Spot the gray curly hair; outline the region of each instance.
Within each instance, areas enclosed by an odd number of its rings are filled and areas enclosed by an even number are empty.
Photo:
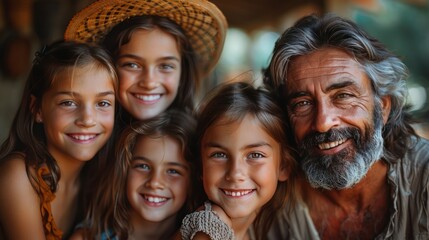
[[[403,157],[410,144],[410,135],[417,136],[411,125],[413,122],[411,116],[407,111],[410,107],[406,105],[407,92],[405,80],[408,76],[408,69],[400,59],[390,52],[377,40],[366,33],[356,24],[349,20],[330,14],[321,16],[311,15],[301,18],[296,24],[285,31],[276,42],[269,65],[264,71],[264,84],[278,95],[280,101],[283,97],[282,86],[287,80],[288,66],[295,56],[305,55],[323,48],[332,47],[344,50],[353,56],[361,65],[371,80],[376,102],[380,102],[382,97],[389,96],[391,100],[391,111],[383,130],[385,153],[384,157],[390,161]]]

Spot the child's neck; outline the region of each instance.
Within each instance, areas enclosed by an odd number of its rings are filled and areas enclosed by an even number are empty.
[[[79,184],[80,174],[82,169],[86,162],[82,161],[78,161],[71,159],[56,159],[58,165],[61,173],[61,176],[60,181],[62,185],[67,188],[70,187],[75,186]]]
[[[73,159],[64,159],[57,156],[55,159],[58,165],[61,174],[55,194],[55,199],[51,203],[51,207],[54,220],[58,227],[66,234],[71,231],[73,226],[77,211],[78,197],[80,190],[80,173],[85,163],[84,161],[77,161]]]
[[[61,174],[60,180],[58,182],[58,187],[55,193],[55,199],[51,202],[52,213],[55,221],[57,225],[64,233],[68,233],[70,231],[75,219],[77,210],[78,198],[80,187],[80,181],[79,177],[83,164],[65,164],[61,161],[57,161]]]
[[[235,239],[240,240],[246,240],[250,239],[248,232],[249,229],[256,217],[256,213],[251,216],[240,218],[231,219],[232,223],[232,227],[234,231],[234,233]]]
[[[178,229],[177,230],[176,223],[176,214],[170,217],[159,222],[155,222],[147,221],[143,219],[135,213],[131,213],[130,218],[130,224],[132,228],[132,232],[130,232],[128,239],[132,240],[135,239],[150,239],[157,240],[171,239]]]

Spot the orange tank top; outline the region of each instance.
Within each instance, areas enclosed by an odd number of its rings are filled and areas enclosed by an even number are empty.
[[[41,198],[41,205],[40,209],[42,218],[43,219],[44,229],[45,235],[47,240],[54,240],[62,238],[63,233],[57,226],[54,221],[51,209],[51,203],[55,198],[55,194],[51,190],[48,184],[44,181],[43,176],[49,174],[49,170],[48,170],[47,166],[43,166],[38,169],[37,176],[40,184]]]

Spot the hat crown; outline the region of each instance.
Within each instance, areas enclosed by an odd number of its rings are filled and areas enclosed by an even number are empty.
[[[117,24],[131,17],[145,15],[151,15],[165,17],[173,21],[181,27],[189,39],[192,46],[198,57],[200,66],[202,70],[203,75],[207,75],[214,67],[217,63],[222,52],[226,34],[227,24],[225,17],[219,9],[213,4],[206,0],[98,0],[77,13],[71,20],[68,25],[64,36],[65,40],[70,40],[99,43],[108,32]]]

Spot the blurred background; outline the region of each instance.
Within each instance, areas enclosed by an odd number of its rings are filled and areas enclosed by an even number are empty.
[[[253,77],[257,82],[261,82],[261,70],[267,66],[275,41],[281,33],[299,18],[310,13],[325,13],[330,12],[351,19],[361,26],[371,35],[377,38],[404,61],[410,70],[410,77],[407,84],[409,89],[409,101],[413,106],[412,113],[421,123],[415,125],[416,130],[422,135],[429,139],[429,4],[429,0],[210,0],[223,11],[229,24],[225,46],[219,64],[211,75],[204,81],[203,94],[221,82],[238,79],[244,75]],[[94,0],[1,0],[0,11],[0,143],[4,140],[9,130],[11,122],[18,107],[25,79],[28,73],[35,52],[42,46],[62,38],[63,33],[72,15]]]

